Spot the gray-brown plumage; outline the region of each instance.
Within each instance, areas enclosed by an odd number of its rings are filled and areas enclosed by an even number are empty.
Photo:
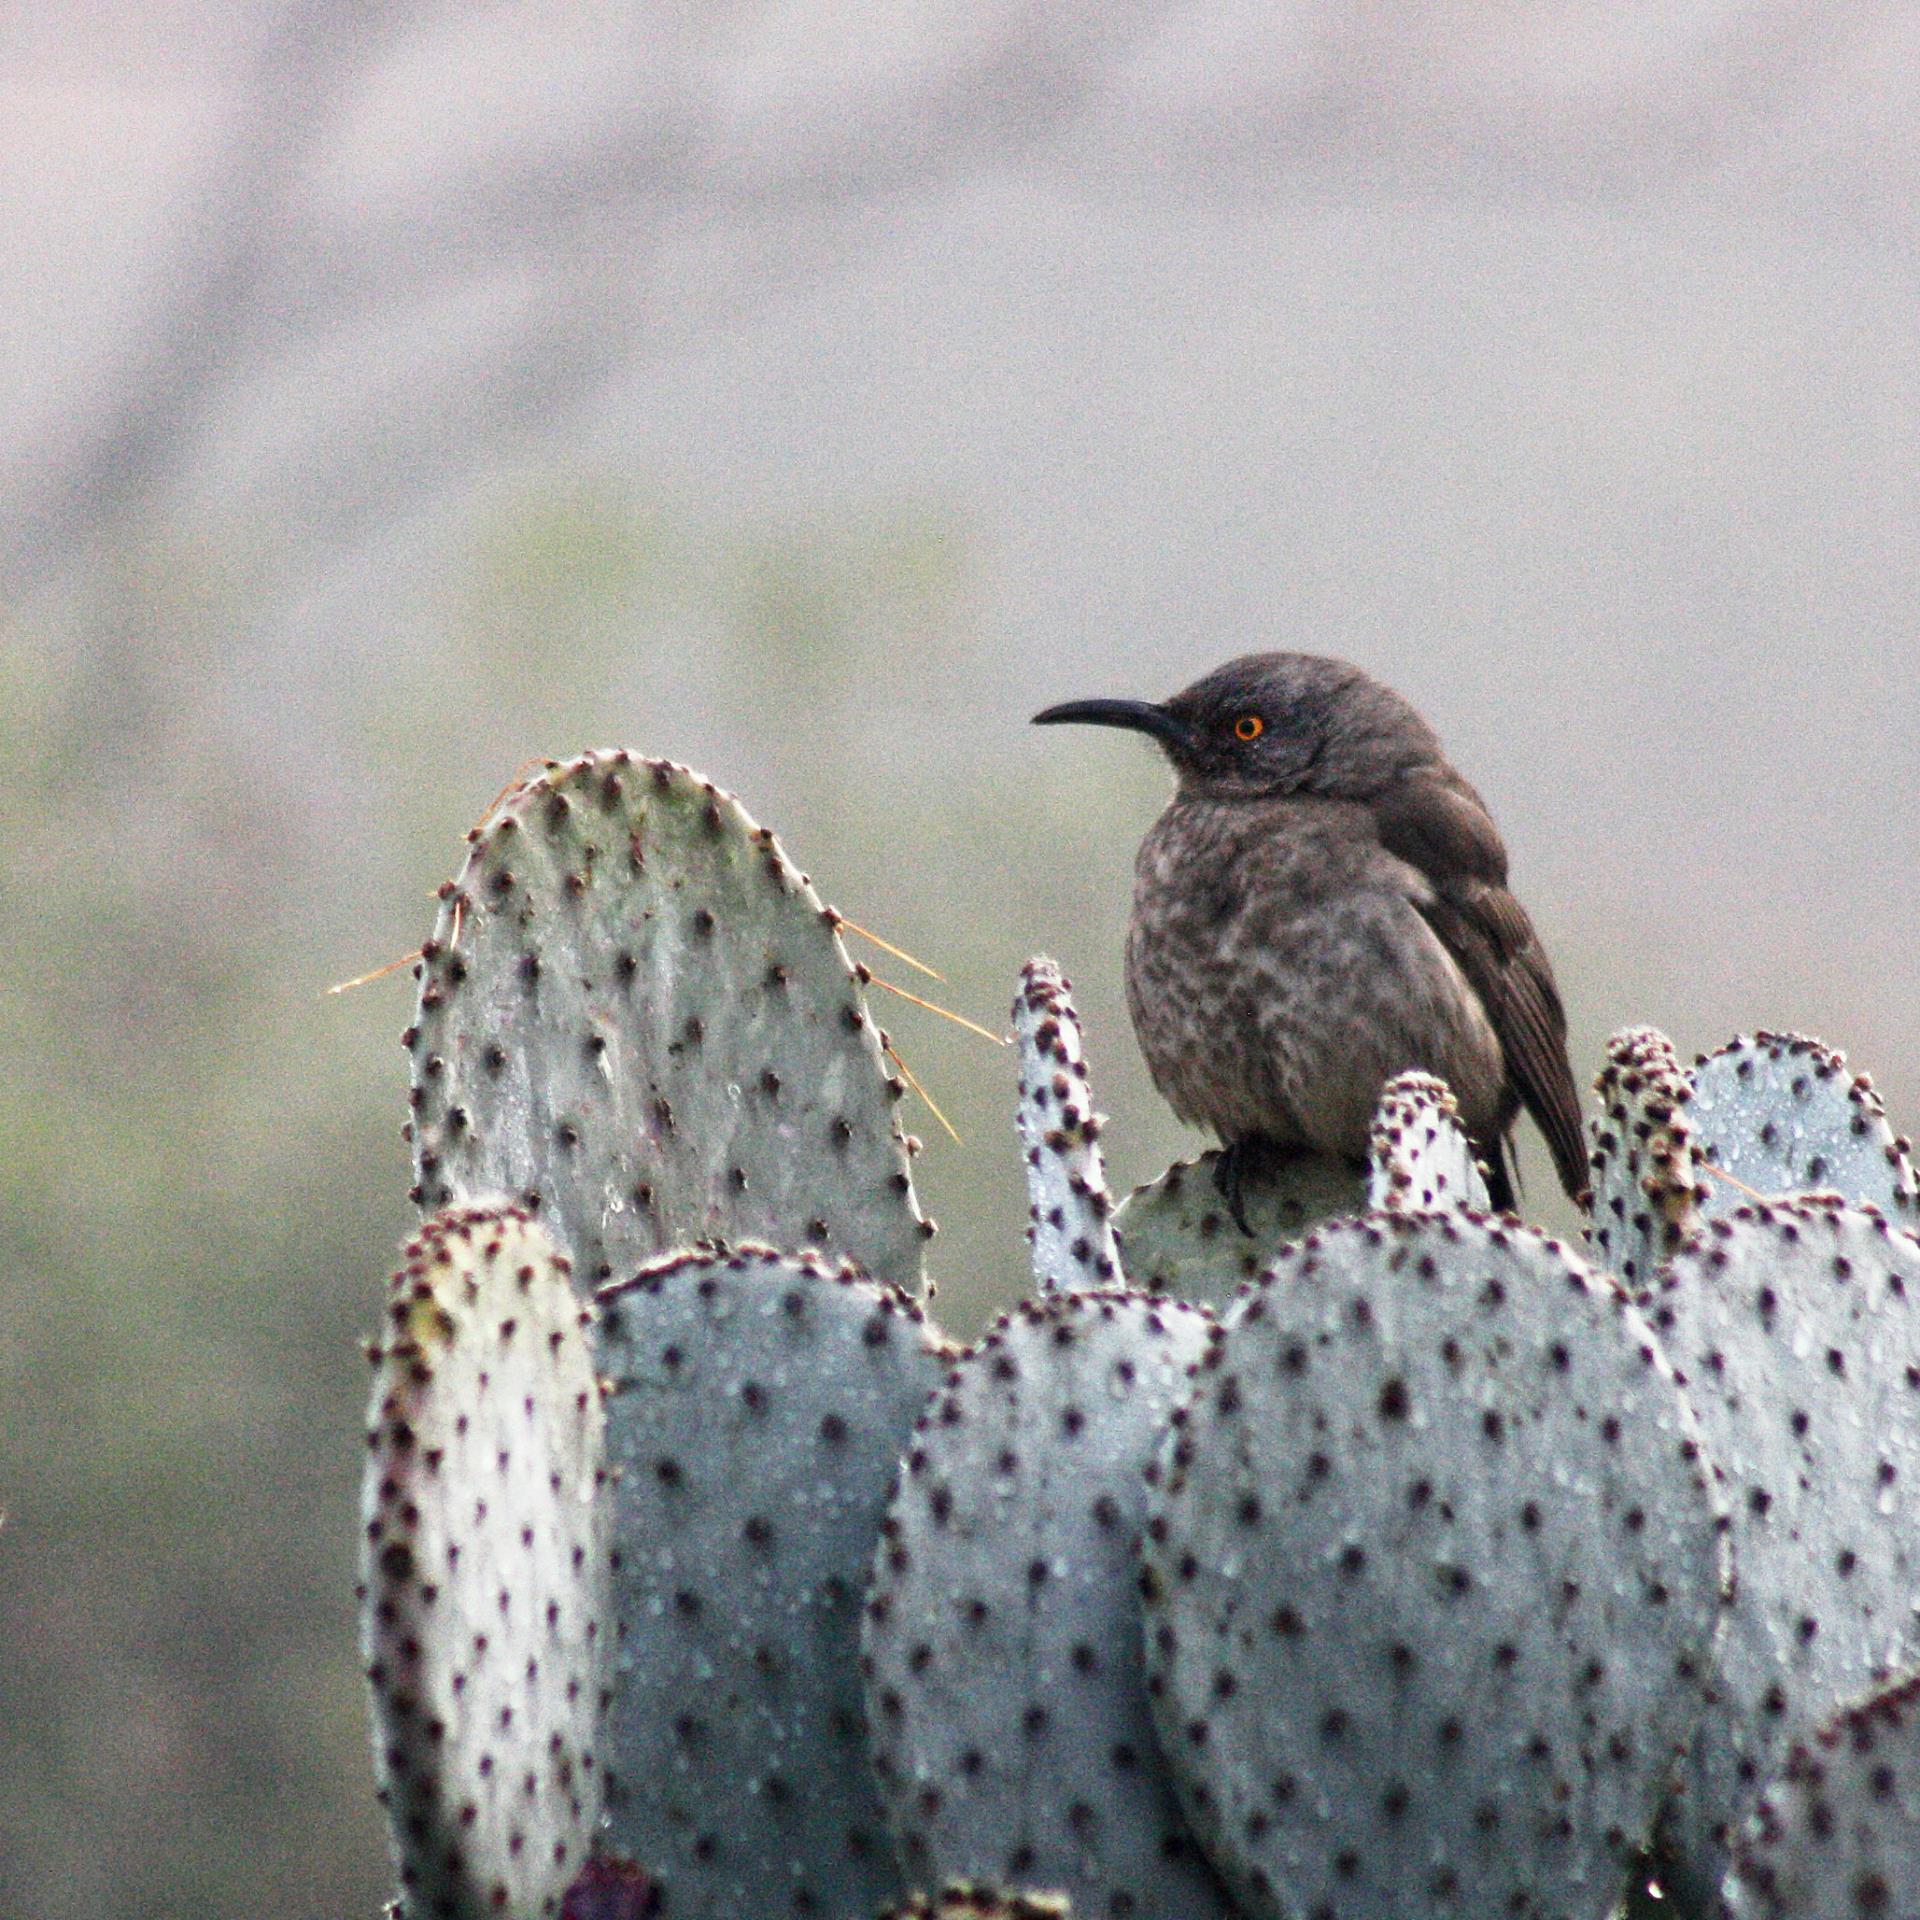
[[[1379,1091],[1399,1071],[1422,1068],[1446,1080],[1489,1174],[1495,1205],[1512,1206],[1508,1134],[1522,1105],[1542,1128],[1563,1187],[1577,1198],[1588,1185],[1579,1109],[1566,1050],[1565,1017],[1545,951],[1507,881],[1507,852],[1480,796],[1452,767],[1432,730],[1408,702],[1351,664],[1314,656],[1271,652],[1234,660],[1162,704],[1123,700],[1072,701],[1035,715],[1036,723],[1085,722],[1132,728],[1158,740],[1177,774],[1176,793],[1140,848],[1125,971],[1131,1016],[1154,1082],[1183,1120],[1214,1130],[1231,1149],[1265,1141],[1363,1160]]]

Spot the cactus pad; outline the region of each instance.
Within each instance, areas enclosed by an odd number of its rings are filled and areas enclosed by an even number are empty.
[[[1261,1916],[1606,1916],[1704,1706],[1710,1644],[1726,1581],[1716,1504],[1690,1416],[1642,1318],[1559,1244],[1517,1225],[1450,1210],[1429,1215],[1377,1214],[1320,1228],[1242,1298],[1201,1365],[1182,1413],[1145,1539],[1148,1659],[1161,1735],[1196,1826],[1248,1911]]]
[[[1854,1203],[1876,1206],[1897,1221],[1912,1222],[1919,1211],[1908,1143],[1895,1137],[1869,1079],[1850,1073],[1844,1057],[1812,1039],[1763,1032],[1703,1056],[1694,1066],[1692,1116],[1703,1158],[1752,1193],[1706,1175],[1711,1212],[1728,1212],[1756,1194],[1771,1197],[1830,1189]]]
[[[1724,1898],[1734,1920],[1887,1920],[1920,1913],[1920,1675],[1909,1674],[1847,1708],[1789,1751],[1783,1772],[1763,1793],[1756,1816],[1739,1843]]]
[[[1601,1110],[1594,1127],[1592,1199],[1587,1238],[1594,1258],[1638,1297],[1651,1287],[1665,1261],[1699,1222],[1705,1192],[1697,1161],[1694,1124],[1688,1110],[1693,1090],[1665,1035],[1644,1026],[1619,1032],[1607,1043],[1606,1064],[1595,1084]]]
[[[1030,1222],[1028,1233],[1037,1285],[1042,1293],[1119,1285],[1120,1268],[1111,1219],[1113,1208],[1098,1140],[1101,1122],[1092,1108],[1082,1035],[1068,985],[1054,962],[1041,956],[1026,963],[1012,1015],[1020,1068],[1017,1120],[1027,1170]]]
[[[1913,1595],[1920,1590],[1920,1242],[1890,1229],[1881,1215],[1810,1197],[1719,1217],[1676,1255],[1647,1309],[1693,1405],[1724,1483],[1738,1583],[1716,1659],[1716,1705],[1703,1725],[1668,1838],[1680,1861],[1674,1881],[1704,1901],[1719,1887],[1727,1833],[1789,1749],[1841,1704],[1920,1656]]]
[[[1147,1467],[1212,1321],[1197,1309],[1129,1293],[1060,1295],[1024,1304],[959,1361],[923,1417],[889,1514],[863,1633],[876,1770],[909,1880],[921,1886],[968,1874],[1060,1888],[1086,1913],[1203,1918],[1231,1912],[1183,1822],[1153,1736],[1142,1667],[1135,1571]]]
[[[595,1503],[603,1474],[601,1409],[580,1302],[545,1231],[518,1208],[474,1206],[437,1214],[411,1244],[392,1284],[369,1419],[362,1555],[363,1644],[373,1704],[379,1774],[409,1920],[553,1915],[588,1852],[602,1801],[597,1736],[605,1679],[605,1549]]]
[[[1314,1154],[1277,1151],[1256,1156],[1246,1163],[1240,1198],[1250,1235],[1233,1219],[1219,1179],[1222,1154],[1216,1150],[1169,1168],[1158,1180],[1132,1191],[1114,1219],[1127,1280],[1144,1291],[1217,1306],[1230,1302],[1241,1284],[1257,1276],[1281,1250],[1329,1216],[1357,1213],[1368,1205],[1367,1174],[1345,1161]]]
[[[792,1914],[863,1920],[901,1892],[867,1764],[858,1661],[859,1608],[900,1456],[945,1361],[920,1309],[904,1294],[808,1256],[744,1246],[726,1254],[678,1254],[601,1293],[609,1452],[615,1465],[614,1600],[619,1636],[609,1731],[608,1827],[615,1843],[659,1877],[675,1920],[777,1920]]]
[[[427,1208],[480,1190],[509,1192],[546,1210],[589,1288],[677,1245],[748,1238],[823,1249],[911,1290],[919,1287],[924,1234],[891,1101],[899,1096],[831,914],[779,847],[730,797],[680,766],[607,752],[552,765],[508,794],[474,835],[421,959],[418,1017],[405,1038],[412,1058],[416,1197]]]
[[[1375,1210],[1422,1211],[1450,1205],[1485,1211],[1488,1204],[1486,1182],[1469,1139],[1459,1123],[1457,1105],[1445,1082],[1417,1070],[1399,1075],[1384,1087],[1371,1132],[1369,1203]]]

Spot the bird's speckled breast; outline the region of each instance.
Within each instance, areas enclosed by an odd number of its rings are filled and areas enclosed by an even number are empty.
[[[1125,967],[1130,1012],[1154,1082],[1182,1119],[1234,1140],[1254,1134],[1360,1159],[1380,1089],[1396,1072],[1419,1067],[1447,1079],[1472,1132],[1493,1139],[1515,1110],[1500,1045],[1478,997],[1417,910],[1428,886],[1422,875],[1380,847],[1365,809],[1340,801],[1293,797],[1241,804],[1175,799],[1140,847]]]

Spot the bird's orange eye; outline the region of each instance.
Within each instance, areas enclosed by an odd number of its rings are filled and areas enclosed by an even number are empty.
[[[1233,729],[1237,738],[1243,742],[1250,742],[1258,738],[1264,731],[1264,722],[1261,717],[1255,714],[1241,716],[1236,722]]]

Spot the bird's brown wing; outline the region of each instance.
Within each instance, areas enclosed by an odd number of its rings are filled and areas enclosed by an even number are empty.
[[[1565,1013],[1547,956],[1521,904],[1506,887],[1506,853],[1497,830],[1470,787],[1436,778],[1406,782],[1374,808],[1383,846],[1427,877],[1434,894],[1419,909],[1479,995],[1501,1044],[1519,1097],[1547,1140],[1561,1184],[1577,1200],[1588,1188],[1587,1160],[1576,1092],[1567,1053]]]

